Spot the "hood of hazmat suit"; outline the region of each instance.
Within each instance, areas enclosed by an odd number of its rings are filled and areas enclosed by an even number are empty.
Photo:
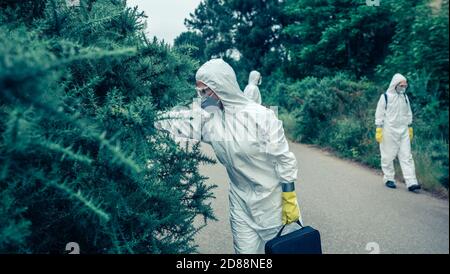
[[[249,80],[248,83],[249,85],[253,85],[258,86],[260,84],[261,74],[257,71],[252,71],[249,76]]]
[[[212,89],[219,98],[223,105],[226,111],[234,111],[249,104],[250,102],[242,93],[237,80],[234,70],[225,62],[221,59],[214,59],[202,65],[196,74],[196,80],[202,82]]]
[[[380,97],[377,107],[375,117],[375,123],[378,128],[383,128],[383,139],[380,144],[381,160],[381,165],[383,170],[385,182],[390,181],[395,182],[395,171],[393,161],[398,156],[403,173],[405,181],[408,187],[414,185],[418,184],[416,177],[414,163],[411,151],[411,142],[409,134],[409,127],[412,123],[413,117],[409,99],[406,93],[398,93],[395,88],[402,82],[408,80],[402,75],[397,73],[394,76],[385,94]]]
[[[260,91],[258,86],[260,83],[261,78],[261,74],[257,71],[252,71],[249,76],[249,81],[244,91],[244,95],[248,98],[255,102],[259,104],[263,103],[262,102]]]
[[[165,119],[157,122],[155,127],[166,130],[175,135],[202,141],[211,145],[218,159],[226,168],[230,182],[229,200],[230,208],[230,220],[233,236],[234,247],[236,253],[264,253],[264,243],[276,235],[282,224],[282,184],[296,181],[297,175],[297,162],[294,154],[289,151],[288,143],[284,134],[282,123],[276,116],[274,111],[255,103],[243,95],[239,87],[234,70],[225,62],[221,59],[214,59],[204,64],[198,71],[195,79],[202,82],[212,89],[220,99],[224,107],[223,111],[208,113],[201,109],[196,109],[188,111],[177,111],[170,113],[171,117],[185,118],[187,119]]]

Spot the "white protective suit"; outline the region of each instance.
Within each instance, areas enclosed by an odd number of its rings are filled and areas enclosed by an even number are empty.
[[[381,161],[381,165],[384,175],[384,182],[391,181],[395,182],[394,158],[398,157],[407,187],[418,184],[415,172],[415,167],[411,150],[411,142],[408,129],[412,122],[412,113],[408,96],[404,94],[397,93],[396,88],[399,83],[407,79],[400,74],[395,74],[387,91],[387,103],[385,96],[382,95],[377,105],[375,121],[376,127],[383,127],[383,138],[380,144]]]
[[[229,201],[230,205],[230,220],[233,237],[235,253],[264,253],[264,243],[274,237],[282,226],[282,183],[293,182],[297,179],[297,162],[294,154],[289,151],[288,143],[285,137],[282,124],[273,111],[253,102],[244,96],[239,87],[234,70],[225,62],[221,59],[214,59],[201,66],[196,75],[196,80],[204,83],[213,90],[220,99],[223,105],[223,111],[218,108],[215,113],[208,113],[197,106],[192,110],[171,111],[167,115],[171,117],[176,117],[181,119],[166,119],[156,123],[157,128],[164,129],[177,136],[202,141],[211,145],[218,159],[226,168],[230,181]],[[299,226],[294,223],[285,228],[290,231]]]
[[[249,81],[244,91],[244,95],[248,98],[255,102],[259,104],[263,103],[262,102],[260,91],[258,87],[258,85],[260,85],[261,74],[257,71],[252,71],[249,76]]]

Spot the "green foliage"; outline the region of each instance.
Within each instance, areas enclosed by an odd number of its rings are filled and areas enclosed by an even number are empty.
[[[297,140],[305,142],[311,142],[318,137],[321,131],[320,129],[324,129],[328,128],[332,117],[328,115],[337,107],[337,98],[335,94],[326,90],[320,90],[320,83],[318,83],[317,87],[308,89],[307,87],[304,90],[302,86],[294,84],[294,87],[289,87],[301,91],[298,97],[294,97],[303,101],[299,107],[295,109],[295,115],[297,122],[296,130],[295,134],[301,138]],[[306,85],[308,85],[309,79],[305,79]]]
[[[142,33],[144,15],[133,8],[126,7],[124,1],[99,0],[95,1],[81,1],[80,7],[67,7],[64,1],[25,1],[21,4],[3,3],[8,6],[0,12],[0,150],[0,253],[63,253],[67,242],[78,242],[82,253],[186,253],[195,252],[194,235],[198,230],[193,224],[193,219],[200,214],[206,221],[215,218],[209,203],[213,186],[207,186],[198,169],[199,164],[214,162],[201,154],[198,145],[191,147],[180,147],[164,134],[155,130],[153,124],[157,117],[156,112],[184,101],[193,95],[190,79],[197,63],[182,52],[155,41],[148,41]],[[36,13],[34,9],[26,10],[28,4],[39,6],[38,2],[46,5]]]
[[[370,75],[375,67],[386,54],[388,44],[393,34],[393,23],[391,19],[391,1],[383,1],[382,5],[376,7],[366,6],[365,1],[349,0],[322,1],[304,0],[287,0],[282,11],[288,22],[283,31],[284,39],[283,43],[287,48],[290,62],[287,63],[286,74],[297,79],[307,76],[313,76],[322,77],[331,75],[337,72],[348,72],[357,76]]]
[[[21,24],[23,23],[29,25],[37,18],[41,18],[44,14],[45,7],[47,1],[21,0],[23,1],[7,0],[2,0],[0,3],[0,8],[2,11],[0,17],[2,20],[11,24]]]
[[[343,74],[339,74],[334,77],[327,77],[320,80],[316,78],[309,77],[289,85],[284,85],[284,91],[288,94],[287,101],[284,107],[293,112],[297,122],[295,135],[297,140],[312,143],[321,139],[321,134],[330,134],[330,130],[335,126],[336,120],[345,117],[354,117],[355,119],[362,120],[366,119],[367,115],[366,107],[372,95],[379,92],[369,82],[365,81],[356,82],[349,79]]]
[[[31,233],[31,222],[21,216],[28,208],[18,206],[12,193],[17,183],[13,182],[6,188],[2,188],[2,192],[0,192],[0,197],[2,198],[0,201],[0,223],[2,224],[0,227],[0,249],[3,252],[27,252],[26,245],[26,239]]]
[[[385,60],[378,68],[378,73],[380,77],[386,77],[400,71],[407,72],[412,76],[425,75],[429,78],[429,88],[421,92],[427,92],[434,91],[439,93],[434,94],[443,106],[448,105],[449,79],[448,71],[449,61],[449,1],[412,1],[403,0],[401,1],[396,1],[392,11],[397,14],[401,13],[404,16],[397,16],[392,19],[396,21],[396,31],[392,41],[389,45],[390,53]]]
[[[206,44],[202,36],[195,32],[184,32],[177,37],[174,42],[174,45],[176,48],[183,49],[194,59],[199,61],[199,63],[203,63],[209,60],[205,55]]]
[[[205,43],[205,55],[208,59],[214,56],[219,56],[229,60],[239,60],[238,70],[248,70],[258,69],[265,73],[271,71],[274,65],[279,64],[280,57],[284,55],[284,51],[280,46],[280,42],[279,38],[284,21],[281,10],[284,1],[276,0],[269,0],[265,1],[255,0],[230,0],[226,1],[218,0],[203,0],[190,18],[186,20],[186,24],[191,31],[197,31]]]
[[[349,158],[354,158],[356,159],[363,155],[362,146],[360,146],[360,140],[363,140],[365,136],[365,131],[363,126],[360,121],[356,121],[348,118],[345,118],[341,120],[337,120],[330,135],[329,141],[330,141],[329,145],[337,151],[339,151],[342,156]]]

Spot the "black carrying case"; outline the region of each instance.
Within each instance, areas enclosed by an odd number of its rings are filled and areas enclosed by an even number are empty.
[[[319,231],[309,226],[304,227],[298,220],[297,223],[301,228],[293,232],[289,233],[285,235],[281,235],[285,227],[284,225],[279,232],[276,237],[269,241],[265,245],[265,253],[268,254],[322,254],[321,242],[320,235]]]

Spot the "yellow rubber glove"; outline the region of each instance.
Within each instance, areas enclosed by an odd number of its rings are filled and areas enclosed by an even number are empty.
[[[297,200],[296,192],[294,191],[292,192],[283,192],[282,195],[282,219],[283,225],[286,225],[297,221],[300,217],[300,213]]]
[[[378,128],[376,129],[376,133],[375,137],[377,142],[380,143],[382,142],[383,138],[383,130],[382,128]]]
[[[414,131],[412,127],[409,127],[409,135],[411,142],[413,140],[414,136]]]

